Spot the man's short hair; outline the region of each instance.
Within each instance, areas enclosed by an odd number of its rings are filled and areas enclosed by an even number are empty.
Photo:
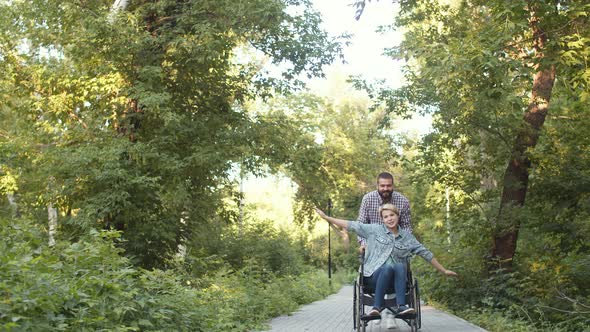
[[[392,181],[393,184],[394,179],[392,174],[388,172],[383,172],[379,174],[377,178],[377,181],[379,181],[379,179],[388,179]]]

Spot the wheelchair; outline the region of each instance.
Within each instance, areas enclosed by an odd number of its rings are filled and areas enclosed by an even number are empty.
[[[360,264],[359,275],[357,279],[354,283],[353,308],[353,325],[355,330],[365,332],[369,322],[361,320],[361,317],[365,315],[365,310],[367,306],[369,311],[374,304],[375,300],[374,295],[374,289],[371,289],[368,285],[364,285],[365,278],[363,274],[364,270],[364,250],[359,257]],[[396,319],[400,319],[406,322],[409,326],[411,331],[414,332],[421,328],[421,313],[418,280],[415,279],[412,274],[409,261],[408,259],[407,267],[406,298],[409,306],[415,309],[415,313],[396,317]],[[384,301],[384,310],[389,310],[392,314],[396,314],[394,308],[397,307],[396,299],[390,295],[396,296],[393,287],[386,290],[386,297]]]

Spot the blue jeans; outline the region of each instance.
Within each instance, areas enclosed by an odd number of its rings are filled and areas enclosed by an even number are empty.
[[[386,291],[391,292],[393,286],[396,296],[396,301],[398,305],[404,305],[406,304],[405,300],[406,282],[407,277],[405,264],[397,263],[393,265],[385,263],[370,276],[366,278],[367,286],[375,290],[375,298],[374,307],[381,309],[382,308]]]

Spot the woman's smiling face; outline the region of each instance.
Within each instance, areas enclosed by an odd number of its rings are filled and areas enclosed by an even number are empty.
[[[388,229],[393,229],[397,228],[399,220],[399,216],[393,211],[389,210],[383,210],[382,212],[382,216],[384,224],[385,224]]]

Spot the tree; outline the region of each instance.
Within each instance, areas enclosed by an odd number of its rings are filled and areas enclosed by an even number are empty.
[[[366,96],[356,93],[350,84],[337,78],[331,80],[329,84],[338,86],[339,96],[320,96],[304,93],[276,101],[276,105],[271,104],[271,108],[289,110],[292,119],[300,124],[293,126],[300,128],[292,153],[281,168],[298,186],[296,200],[298,204],[297,214],[299,222],[305,222],[314,218],[312,206],[325,207],[329,198],[333,201],[335,209],[334,213],[356,219],[362,195],[373,189],[376,175],[385,170],[394,171],[400,167],[401,158],[396,148],[402,143],[401,137],[378,127],[384,116],[383,109],[372,111],[369,107],[369,102]]]
[[[3,168],[16,175],[20,208],[28,213],[39,213],[41,206],[52,204],[59,212],[61,236],[74,238],[89,228],[114,228],[123,231],[125,250],[145,267],[162,266],[176,251],[180,242],[195,247],[205,245],[203,232],[209,223],[230,222],[221,198],[232,196],[233,186],[229,176],[235,163],[242,162],[252,170],[274,159],[273,149],[284,143],[274,129],[275,119],[249,116],[243,106],[252,99],[283,93],[300,85],[295,77],[301,74],[320,76],[323,66],[334,61],[340,51],[338,39],[328,35],[318,27],[321,20],[308,1],[285,1],[265,0],[236,3],[232,1],[139,1],[129,3],[124,10],[112,11],[112,0],[91,2],[36,0],[28,2],[7,2],[0,5],[3,21],[0,26],[0,67],[7,73],[1,82],[2,94],[8,96],[2,103],[2,128],[10,128],[2,136]],[[265,61],[281,66],[282,76],[272,76],[264,66]],[[51,189],[44,183],[50,176],[56,180]]]
[[[495,216],[490,216],[492,235],[490,258],[499,260],[501,266],[510,266],[517,247],[518,233],[523,221],[520,215],[530,184],[530,174],[535,165],[531,162],[530,155],[542,135],[551,100],[555,98],[554,84],[556,77],[562,77],[563,87],[558,92],[558,97],[564,89],[576,90],[579,97],[587,96],[587,79],[581,79],[585,70],[580,60],[587,59],[585,39],[589,6],[576,1],[557,1],[539,2],[522,0],[508,3],[503,1],[408,1],[399,3],[400,13],[396,23],[398,28],[404,29],[405,37],[401,45],[393,47],[386,52],[395,58],[405,60],[407,85],[397,91],[381,90],[380,98],[388,103],[390,112],[401,115],[413,110],[433,113],[435,131],[424,140],[424,158],[435,179],[469,194],[478,204],[483,202],[491,209],[496,208]]]
[[[534,70],[530,101],[523,118],[524,124],[517,132],[508,166],[504,174],[503,188],[498,219],[499,224],[502,224],[505,218],[510,218],[505,211],[513,206],[524,206],[529,180],[530,159],[525,151],[530,148],[535,148],[549,108],[556,70],[554,60],[548,58],[547,52],[552,52],[548,48],[548,27],[544,28],[548,16],[558,15],[557,6],[545,7],[529,0],[526,9],[530,15],[529,22],[532,38],[533,54],[532,65]],[[491,255],[505,262],[511,262],[515,254],[520,222],[516,221],[512,226],[505,229],[499,229],[494,235],[494,241]]]

